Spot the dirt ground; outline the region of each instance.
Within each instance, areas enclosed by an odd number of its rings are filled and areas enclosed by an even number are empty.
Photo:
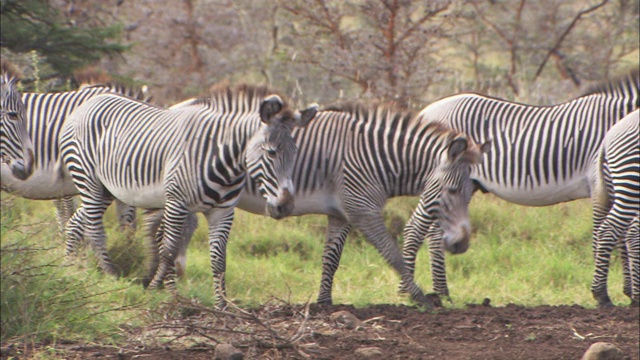
[[[270,304],[251,311],[232,309],[228,312],[219,312],[196,305],[181,305],[178,310],[170,310],[166,320],[145,328],[124,328],[128,344],[121,346],[102,346],[94,344],[40,344],[34,349],[18,344],[2,344],[2,359],[24,359],[46,350],[53,359],[214,359],[216,345],[220,343],[232,344],[247,359],[449,359],[579,359],[593,342],[609,342],[620,348],[628,359],[640,359],[640,315],[638,307],[619,307],[611,309],[585,309],[580,306],[543,306],[530,308],[512,305],[501,307],[470,305],[463,309],[440,309],[423,311],[415,307],[388,305],[377,305],[365,308],[355,308],[351,306],[333,306]]]

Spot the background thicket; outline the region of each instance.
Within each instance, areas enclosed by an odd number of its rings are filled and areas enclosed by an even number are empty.
[[[2,54],[20,62],[29,76],[30,56],[17,56],[35,49],[52,68],[44,68],[40,78],[58,77],[64,80],[52,83],[59,86],[70,73],[85,65],[87,61],[69,61],[61,64],[57,53],[64,53],[71,59],[109,54],[93,66],[103,71],[148,85],[157,102],[169,104],[204,92],[214,82],[225,80],[267,83],[305,102],[329,103],[338,99],[379,98],[395,99],[415,107],[421,107],[438,98],[460,91],[474,91],[539,104],[565,101],[568,94],[579,94],[583,85],[621,73],[638,63],[639,2],[632,0],[511,0],[507,1],[485,0],[352,0],[342,1],[320,0],[257,1],[243,0],[111,0],[34,0],[24,1],[8,0],[2,2]],[[70,35],[85,32],[82,45],[94,39],[91,48],[75,47],[80,40]],[[16,12],[22,14],[21,23],[14,20]],[[59,32],[41,33],[50,28]]]

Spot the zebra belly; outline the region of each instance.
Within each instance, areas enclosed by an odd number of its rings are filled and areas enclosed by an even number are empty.
[[[580,177],[564,183],[540,185],[534,188],[521,188],[509,187],[493,182],[489,182],[484,179],[477,179],[486,190],[504,200],[521,205],[530,206],[546,206],[578,199],[590,197],[591,189],[588,177]]]
[[[0,183],[3,190],[24,198],[36,200],[47,200],[59,198],[66,196],[76,195],[78,193],[73,183],[70,178],[66,176],[62,177],[58,174],[62,173],[53,167],[47,168],[35,168],[33,174],[27,179],[23,181],[13,177],[9,165],[1,164]]]
[[[102,182],[104,185],[111,194],[117,199],[131,206],[149,209],[159,209],[164,207],[166,202],[165,190],[163,184],[151,184],[139,186],[124,187]]]
[[[297,216],[311,214],[316,214],[331,215],[346,218],[345,210],[344,211],[339,197],[335,194],[318,191],[319,192],[296,194],[294,198],[295,202],[294,209],[290,216]],[[265,209],[266,201],[261,195],[251,194],[247,191],[243,191],[237,207],[241,209],[255,214],[266,215]]]

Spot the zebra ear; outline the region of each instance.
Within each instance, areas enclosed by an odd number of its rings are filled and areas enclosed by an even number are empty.
[[[296,125],[301,127],[305,126],[314,118],[317,113],[318,109],[318,105],[317,104],[313,104],[308,108],[306,109],[301,111],[296,117]]]
[[[480,149],[482,154],[486,154],[489,153],[490,149],[491,149],[492,141],[493,140],[489,139],[480,146]]]
[[[449,158],[451,161],[455,161],[459,156],[467,150],[468,144],[467,139],[465,138],[456,138],[449,144],[448,153]]]
[[[270,123],[272,117],[282,110],[283,106],[283,102],[281,98],[277,95],[272,95],[264,99],[260,107],[260,116],[262,121],[266,123]]]

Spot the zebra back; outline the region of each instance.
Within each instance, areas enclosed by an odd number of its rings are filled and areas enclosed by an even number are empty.
[[[549,106],[535,106],[512,102],[477,94],[458,94],[437,101],[423,109],[418,116],[426,121],[441,122],[467,134],[477,142],[492,140],[492,150],[480,166],[476,168],[473,177],[481,190],[491,192],[508,201],[524,205],[542,206],[590,196],[589,176],[598,149],[607,131],[615,122],[637,107],[639,88],[638,72],[634,71],[626,76],[593,88],[588,94],[565,103]]]
[[[593,95],[604,96],[610,98],[619,98],[627,100],[628,107],[625,113],[629,113],[640,107],[640,98],[639,94],[640,90],[640,69],[635,69],[626,74],[615,78],[609,81],[596,84],[588,88],[580,97],[585,97]]]

